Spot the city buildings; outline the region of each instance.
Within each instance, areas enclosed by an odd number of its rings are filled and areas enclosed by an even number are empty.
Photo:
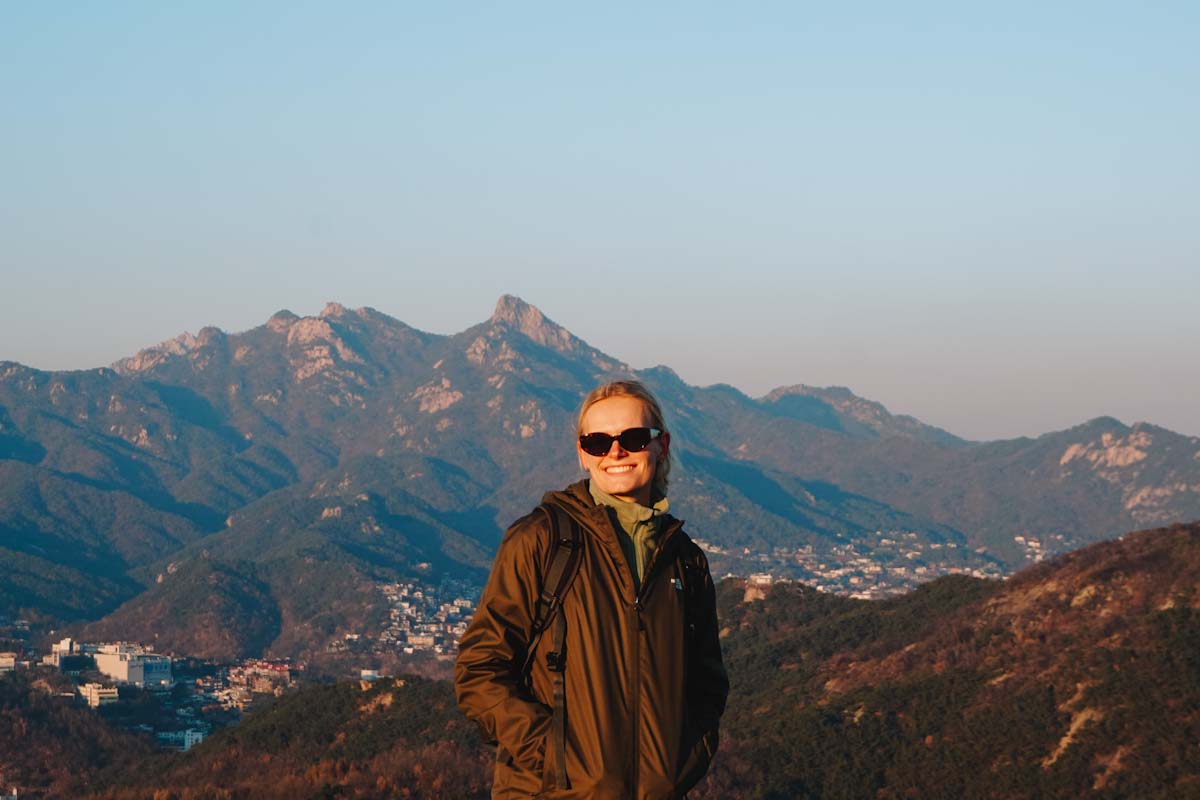
[[[808,544],[792,548],[777,547],[768,552],[753,551],[749,548],[730,550],[695,539],[708,555],[714,576],[731,577],[750,576],[749,585],[759,585],[765,580],[801,581],[823,592],[840,594],[860,599],[879,599],[904,593],[943,575],[962,574],[989,579],[1002,579],[1006,574],[999,562],[986,559],[955,542],[926,542],[915,531],[879,530],[857,542],[842,535],[820,549]]]
[[[119,698],[118,690],[115,686],[107,687],[97,683],[86,683],[78,688],[79,695],[91,709],[117,702]]]
[[[96,667],[100,672],[119,682],[131,684],[141,687],[168,688],[173,685],[170,658],[149,652],[139,645],[122,643],[100,645],[93,655]]]
[[[435,587],[412,581],[381,584],[380,589],[389,604],[389,622],[380,635],[376,651],[392,650],[407,654],[428,653],[447,658],[457,652],[457,643],[466,629],[474,612],[475,602],[482,588],[467,582],[447,579]]]
[[[288,660],[280,660],[251,659],[229,669],[226,680],[230,686],[243,688],[252,693],[280,695],[286,689],[295,685],[294,674],[295,669]]]
[[[164,748],[186,752],[205,738],[206,731],[199,728],[189,728],[184,730],[172,731],[159,731],[154,735],[160,746]]]
[[[95,666],[90,654],[84,653],[78,642],[70,638],[65,638],[51,646],[51,652],[42,657],[42,663],[56,668],[64,674],[77,676],[83,671]]]

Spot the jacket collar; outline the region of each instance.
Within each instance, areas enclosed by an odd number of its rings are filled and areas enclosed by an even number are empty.
[[[604,507],[596,503],[590,491],[587,478],[571,484],[563,490],[547,492],[543,498],[543,502],[552,503],[558,505],[584,523],[590,518],[603,518],[605,514]],[[668,512],[662,515],[662,522],[664,530],[678,521]]]
[[[612,545],[618,547],[610,518],[605,507],[596,503],[591,495],[587,480],[583,479],[572,484],[562,490],[547,492],[543,498],[543,502],[556,504],[578,521],[584,528],[606,540],[611,540]],[[673,532],[683,525],[683,521],[677,519],[668,512],[661,516],[660,543],[666,540],[668,532]]]

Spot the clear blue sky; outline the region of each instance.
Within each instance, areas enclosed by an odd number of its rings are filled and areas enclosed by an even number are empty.
[[[328,300],[372,306],[425,330],[450,334],[486,318],[500,293],[518,294],[599,348],[638,367],[667,363],[691,383],[729,382],[754,395],[786,383],[837,384],[970,438],[1034,435],[1106,414],[1200,435],[1200,5],[1193,3],[840,4],[572,4],[567,3],[6,3],[0,19],[0,357],[48,369],[98,367],[168,337],[212,323],[229,331],[254,327],[280,308],[313,315]]]

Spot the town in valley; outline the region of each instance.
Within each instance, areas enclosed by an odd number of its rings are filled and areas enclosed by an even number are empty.
[[[63,636],[42,653],[28,644],[39,632],[28,621],[0,618],[0,671],[51,669],[71,680],[72,691],[61,691],[64,700],[93,708],[112,724],[153,737],[160,747],[186,751],[218,728],[237,723],[248,710],[306,681],[349,679],[370,681],[420,663],[448,672],[457,652],[457,643],[470,622],[482,587],[469,581],[447,578],[438,583],[418,578],[376,584],[379,600],[386,612],[381,630],[341,632],[324,650],[341,672],[330,674],[327,662],[319,668],[285,659],[253,658],[227,664],[182,653],[158,653],[149,645],[130,642],[86,642]],[[877,531],[867,542],[839,541],[819,551],[810,546],[755,552],[746,547],[736,550],[697,540],[709,555],[715,578],[741,577],[760,589],[777,582],[801,581],[819,590],[864,599],[878,599],[903,593],[945,574],[966,574],[985,579],[1003,579],[1007,573],[998,562],[969,558],[964,545],[922,541],[914,531]],[[1066,539],[1017,536],[1015,541],[1031,564],[1070,547]]]

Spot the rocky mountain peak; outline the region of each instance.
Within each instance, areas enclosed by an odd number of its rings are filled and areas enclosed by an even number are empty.
[[[286,309],[277,312],[266,322],[266,326],[271,330],[277,333],[282,333],[287,331],[299,318],[296,314]]]
[[[374,321],[390,325],[404,325],[400,321],[382,313],[373,307],[367,306],[363,306],[354,310],[354,313],[359,317],[365,321]]]
[[[1080,433],[1098,436],[1106,432],[1123,435],[1131,429],[1118,419],[1110,416],[1099,416],[1066,431],[1068,433]]]
[[[224,331],[219,328],[212,326],[206,326],[200,330],[195,339],[197,346],[202,346],[225,339],[227,335]]]
[[[212,339],[211,332],[203,342],[190,332],[185,332],[180,335],[152,347],[147,348],[128,358],[122,359],[112,364],[112,368],[117,372],[124,375],[140,373],[150,370],[174,356],[183,355]]]
[[[366,364],[366,360],[344,336],[348,312],[341,304],[329,302],[318,316],[300,318],[293,322],[287,332],[288,358],[294,380],[300,382],[318,375],[345,386],[361,383],[361,378],[355,374],[354,367]],[[356,395],[352,398],[358,404],[362,399]]]
[[[332,327],[320,317],[306,317],[296,321],[289,329],[287,341],[288,345],[305,344],[315,341],[336,341],[340,339]]]
[[[581,344],[570,332],[545,316],[539,309],[516,296],[505,294],[499,298],[494,312],[489,321],[492,325],[503,325],[513,328],[536,343],[565,353],[574,352]]]

